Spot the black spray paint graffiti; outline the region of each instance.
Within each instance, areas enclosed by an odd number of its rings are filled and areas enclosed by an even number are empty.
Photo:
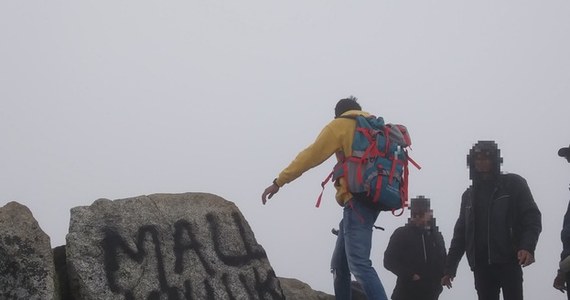
[[[171,251],[161,246],[158,226],[148,225],[139,228],[136,238],[136,249],[132,249],[121,235],[111,227],[103,230],[104,237],[101,243],[104,253],[104,263],[107,280],[110,289],[113,293],[124,295],[124,300],[135,300],[134,291],[120,285],[121,258],[127,258],[132,262],[140,264],[151,254],[156,258],[157,286],[144,300],[159,300],[165,297],[169,300],[198,299],[198,295],[202,295],[209,299],[216,299],[216,290],[214,286],[217,281],[225,288],[225,299],[236,299],[235,283],[232,291],[230,274],[220,274],[214,263],[206,258],[205,246],[196,235],[197,230],[196,225],[185,220],[179,220],[174,225],[174,245],[172,249],[175,259],[173,269],[175,274],[183,274],[185,265],[184,256],[190,252],[197,256],[201,266],[207,275],[202,282],[194,282],[189,279],[185,280],[183,286],[179,287],[170,285],[168,281],[165,263],[163,257],[163,251]],[[213,214],[205,215],[212,241],[205,241],[211,243],[218,259],[226,266],[241,268],[249,268],[253,270],[254,278],[249,278],[242,272],[237,277],[242,289],[248,295],[248,299],[284,299],[280,290],[273,270],[260,270],[250,265],[258,260],[263,260],[267,258],[266,254],[260,246],[252,240],[248,240],[243,218],[237,213],[232,213],[232,220],[239,233],[245,249],[245,253],[237,254],[228,254],[224,247],[221,221]],[[147,253],[145,246],[149,246],[154,250]],[[149,236],[152,243],[148,244]]]

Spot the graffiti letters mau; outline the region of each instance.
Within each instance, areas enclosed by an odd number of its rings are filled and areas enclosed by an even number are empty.
[[[262,248],[251,238],[247,238],[245,222],[238,213],[233,213],[230,222],[234,226],[220,225],[228,222],[211,213],[206,215],[209,240],[200,235],[196,224],[183,219],[175,221],[173,232],[167,238],[156,225],[141,226],[135,236],[135,247],[130,246],[132,242],[119,234],[114,228],[108,227],[104,229],[101,244],[104,251],[104,264],[106,277],[109,288],[114,294],[123,295],[125,300],[134,300],[141,297],[136,285],[129,284],[124,277],[145,276],[132,273],[126,266],[135,267],[135,272],[140,269],[142,273],[151,272],[141,265],[153,262],[152,270],[156,270],[156,278],[151,279],[151,290],[145,292],[144,300],[153,300],[166,299],[170,300],[195,299],[237,299],[238,295],[247,295],[247,299],[283,299],[282,292],[274,287],[275,274],[271,268],[260,268],[259,261],[266,260],[266,255]],[[241,239],[243,246],[240,254],[234,249],[229,249],[224,242],[224,236],[230,233],[228,228]],[[165,258],[164,251],[172,251],[174,261],[169,263]],[[182,278],[186,274],[200,274],[199,278]],[[189,257],[195,258],[200,263],[190,266]],[[162,246],[161,242],[170,237],[174,240]],[[228,272],[228,267],[235,271]]]

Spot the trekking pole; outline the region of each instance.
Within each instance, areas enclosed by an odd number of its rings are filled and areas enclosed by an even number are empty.
[[[339,231],[338,229],[334,228],[333,227],[331,231],[333,235],[338,235]],[[379,226],[373,225],[374,229],[376,229],[380,230],[385,231],[385,228]]]

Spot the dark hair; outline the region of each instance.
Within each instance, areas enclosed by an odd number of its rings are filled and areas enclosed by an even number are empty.
[[[503,160],[500,154],[500,150],[497,145],[495,141],[478,141],[470,150],[467,156],[467,165],[469,168],[470,179],[474,180],[478,179],[476,171],[474,167],[474,163],[475,159],[478,154],[482,154],[488,156],[491,160],[493,164],[493,168],[492,172],[494,176],[498,176],[500,173],[500,165],[502,164]]]
[[[352,110],[362,110],[361,106],[357,103],[357,98],[353,96],[350,96],[350,97],[342,99],[338,101],[335,107],[335,118],[337,118],[347,111]]]

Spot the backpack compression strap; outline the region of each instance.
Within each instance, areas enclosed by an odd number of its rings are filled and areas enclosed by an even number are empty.
[[[408,161],[412,163],[418,170],[421,170],[422,167],[409,156],[407,156]]]
[[[320,205],[324,191],[326,185],[330,180],[333,176],[334,172],[334,169],[325,179],[321,184],[322,188],[322,190],[318,197],[316,205],[317,209],[318,207],[319,209]]]
[[[399,212],[400,213],[396,213],[397,210],[392,210],[392,214],[395,216],[400,216],[404,213],[404,208],[408,206],[408,185],[409,169],[407,163],[404,163],[403,175],[402,180],[403,185],[401,186],[400,190],[402,202],[402,206]],[[422,167],[414,161],[408,154],[407,150],[404,150],[405,156],[409,162],[411,162],[419,171]]]
[[[321,184],[322,190],[318,197],[316,205],[317,209],[320,205],[326,184],[330,181],[337,169],[343,167],[345,159],[345,157],[344,153],[340,152],[336,152],[337,162],[337,163],[333,169],[333,170],[325,179]]]

